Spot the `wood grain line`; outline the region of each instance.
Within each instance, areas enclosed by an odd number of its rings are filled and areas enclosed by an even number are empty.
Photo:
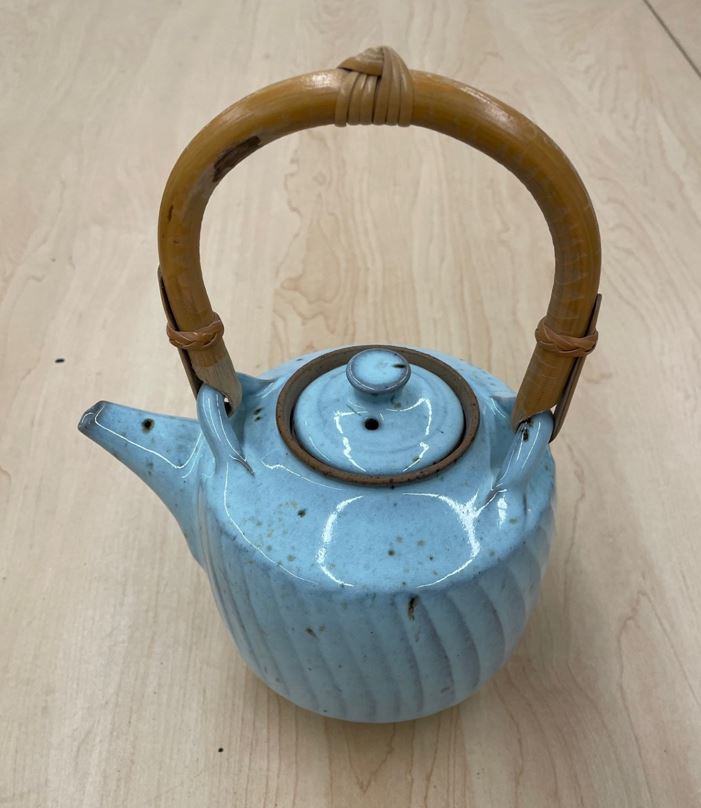
[[[641,0],[645,5],[683,56],[698,78],[701,79],[701,69],[694,61],[690,55],[654,6],[650,0]],[[699,14],[699,8],[695,11]]]

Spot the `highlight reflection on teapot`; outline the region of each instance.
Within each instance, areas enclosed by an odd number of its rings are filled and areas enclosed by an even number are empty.
[[[338,69],[308,74],[267,87],[226,109],[196,136],[175,165],[164,192],[159,221],[160,282],[170,340],[179,350],[197,400],[197,420],[171,417],[100,401],[83,415],[78,428],[121,460],[154,490],[176,517],[195,558],[208,575],[217,606],[243,658],[271,688],[301,706],[325,715],[356,721],[399,721],[427,715],[455,704],[476,690],[505,662],[521,634],[538,593],[551,539],[555,471],[549,444],[560,429],[585,358],[596,344],[600,247],[597,222],[582,182],[559,148],[529,120],[489,95],[436,75],[409,70],[391,48],[375,48],[342,63]],[[549,224],[555,248],[555,283],[548,311],[536,330],[536,347],[518,395],[490,374],[454,357],[403,346],[366,345],[305,354],[257,378],[235,371],[223,340],[223,324],[213,311],[203,283],[199,257],[199,233],[208,198],[225,174],[252,152],[281,136],[310,127],[331,124],[420,125],[450,135],[494,157],[525,182]]]

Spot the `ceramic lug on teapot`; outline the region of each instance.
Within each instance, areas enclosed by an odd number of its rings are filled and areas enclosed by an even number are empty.
[[[505,662],[521,634],[538,593],[551,542],[555,468],[548,444],[560,429],[585,358],[596,343],[600,249],[598,227],[587,192],[569,161],[545,134],[521,114],[482,92],[439,76],[408,69],[392,49],[373,48],[331,70],[296,77],[262,89],[225,110],[197,135],[179,158],[165,188],[159,222],[160,283],[170,340],[179,350],[197,401],[197,420],[171,417],[100,401],[83,415],[78,428],[128,466],[158,494],[179,521],[193,555],[207,574],[220,612],[245,662],[273,689],[298,705],[324,715],[356,721],[389,722],[425,716],[455,704],[475,691]],[[317,125],[372,124],[429,127],[477,148],[510,169],[532,193],[548,222],[555,249],[555,283],[547,312],[536,330],[536,347],[518,394],[487,372],[453,357],[405,346],[362,345],[300,356],[257,378],[235,371],[202,280],[199,253],[200,224],[210,195],[227,172],[260,147],[287,134]]]

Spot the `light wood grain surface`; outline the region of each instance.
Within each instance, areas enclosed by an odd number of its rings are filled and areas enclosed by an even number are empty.
[[[1,13],[0,102],[0,806],[264,806],[272,808],[617,806],[690,808],[701,805],[701,461],[701,251],[701,81],[692,64],[700,55],[698,0],[499,0],[495,2],[215,2],[4,2]],[[565,149],[587,184],[600,219],[605,254],[600,347],[587,365],[567,423],[555,446],[560,498],[554,548],[539,604],[511,661],[481,692],[456,709],[420,721],[388,726],[352,725],[316,717],[278,698],[248,672],[225,632],[207,585],[168,512],[140,482],[74,429],[81,412],[99,398],[189,416],[194,404],[176,354],[166,342],[156,283],[156,219],[162,186],[178,153],[198,128],[233,100],[273,80],[327,66],[378,42],[394,45],[409,65],[457,78],[504,99],[537,121]],[[218,190],[206,220],[202,258],[212,299],[228,326],[228,343],[238,367],[254,374],[300,352],[352,342],[393,341],[431,347],[467,358],[517,386],[533,345],[533,330],[548,300],[553,260],[546,227],[524,188],[490,160],[427,131],[358,128],[300,133],[253,155]]]

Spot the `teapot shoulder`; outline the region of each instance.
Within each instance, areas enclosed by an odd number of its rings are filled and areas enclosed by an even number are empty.
[[[258,380],[249,380],[251,391],[242,425],[244,451],[253,475],[235,463],[205,481],[207,531],[210,550],[250,563],[275,566],[282,573],[317,586],[377,591],[410,590],[449,586],[495,567],[526,544],[533,543],[541,567],[548,547],[542,536],[549,531],[555,466],[549,451],[524,491],[492,491],[492,481],[513,434],[508,424],[509,406],[514,394],[500,380],[464,362],[437,354],[467,378],[479,400],[481,420],[475,440],[463,457],[434,476],[393,487],[375,487],[344,483],[315,472],[291,453],[275,429],[274,412],[278,394],[288,376],[315,354],[288,362]]]

